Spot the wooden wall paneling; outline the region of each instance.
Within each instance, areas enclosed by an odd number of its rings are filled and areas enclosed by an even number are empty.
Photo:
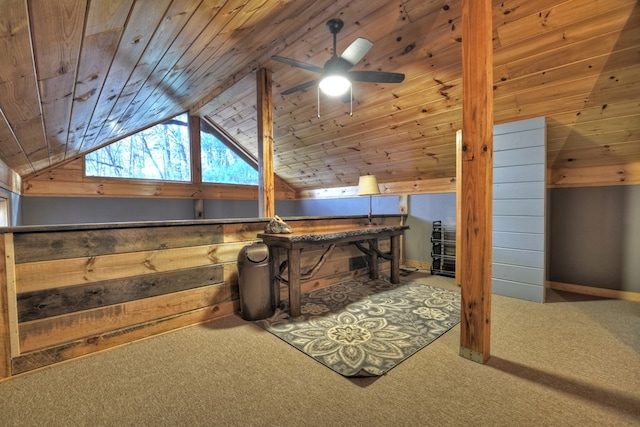
[[[185,83],[187,76],[202,73],[201,66],[205,60],[222,48],[225,38],[230,35],[225,29],[229,24],[230,19],[236,22],[246,16],[242,9],[247,6],[247,0],[231,0],[220,3],[214,2],[215,10],[207,10],[208,22],[199,22],[199,29],[189,27],[190,34],[185,34],[185,38],[190,40],[188,51],[189,54],[185,54],[184,44],[180,48],[182,53],[161,80],[155,80],[159,83],[154,87],[152,92],[138,108],[148,111],[155,115],[166,117],[171,115],[170,110],[177,112],[180,107],[176,98],[180,98],[180,91],[186,91]],[[172,96],[166,96],[165,87],[173,87]],[[224,36],[214,45],[210,46],[221,32]],[[198,88],[201,93],[205,93],[202,88]],[[196,91],[195,87],[190,89]]]
[[[110,121],[127,120],[131,112],[130,108],[143,101],[137,96],[141,90],[158,70],[168,70],[162,66],[167,60],[168,50],[177,37],[186,26],[197,20],[194,13],[200,3],[189,0],[172,1],[159,23],[142,55],[134,67],[113,107],[109,113]],[[101,133],[104,137],[97,140],[96,144],[101,144],[106,138],[113,137],[102,128]],[[204,2],[216,5],[220,2]],[[147,125],[137,124],[142,128]]]
[[[21,186],[22,184],[20,175],[3,162],[0,160],[0,188],[4,188],[4,189],[19,195],[21,192]],[[3,137],[1,133],[2,131],[2,126],[0,126],[0,146],[2,145]]]
[[[12,374],[15,375],[65,361],[99,351],[130,343],[137,340],[183,328],[233,314],[239,310],[239,301],[229,301],[182,313],[149,321],[144,323],[118,329],[101,334],[53,346],[45,349],[26,352],[12,359]]]
[[[603,11],[589,18],[589,25],[584,25],[583,21],[577,21],[563,28],[549,28],[547,32],[534,38],[526,38],[510,44],[502,45],[495,50],[494,65],[517,64],[526,57],[540,56],[539,60],[544,60],[540,52],[558,50],[568,52],[572,55],[581,55],[585,52],[575,52],[571,50],[565,50],[570,44],[587,40],[597,41],[597,37],[610,33],[616,33],[626,38],[631,35],[620,34],[628,20],[633,25],[633,19],[629,19],[633,5],[628,5]],[[537,7],[537,3],[528,2]],[[515,24],[513,30],[517,31]]]
[[[266,40],[275,40],[279,44],[273,48],[273,53],[281,53],[282,48],[287,48],[291,46],[288,40],[298,40],[302,39],[306,41],[313,40],[325,35],[311,31],[312,26],[322,23],[330,18],[342,8],[354,2],[350,0],[340,0],[332,2],[329,5],[316,2],[304,2],[304,4],[288,3],[286,8],[284,8],[277,13],[276,21],[278,25],[271,25],[271,28],[261,26],[263,31],[254,35],[255,39]],[[210,102],[215,100],[219,94],[227,90],[228,81],[223,83],[220,87],[209,92],[192,106],[192,111],[197,111]],[[292,30],[286,41],[277,41],[277,34],[283,26]],[[251,63],[255,62],[256,66],[261,66],[267,58],[263,58],[259,56],[260,52],[254,52]],[[298,25],[299,21],[307,22],[309,25]],[[239,76],[239,81],[245,77]],[[246,24],[242,26],[246,30]],[[236,73],[230,73],[227,75],[233,75]],[[239,74],[244,73],[241,70]]]
[[[164,17],[171,0],[136,0],[132,6],[117,48],[102,88],[98,95],[93,114],[92,120],[103,124],[100,128],[96,128],[83,142],[83,149],[91,149],[101,145],[110,135],[115,127],[122,137],[126,132],[123,128],[123,124],[126,120],[120,114],[120,110],[116,116],[110,116],[112,111],[135,67],[139,62],[152,37],[159,38],[167,35],[155,33],[159,24],[164,21]],[[78,151],[67,149],[67,156],[76,156]]]
[[[268,222],[267,220],[259,222],[248,222],[233,224],[226,224],[222,225],[224,243],[229,243],[243,241],[247,244],[253,243],[256,239],[257,234],[264,232],[264,228]]]
[[[208,245],[152,251],[144,251],[128,253],[75,258],[27,263],[16,265],[16,274],[18,293],[70,286],[100,281],[132,277],[180,269],[184,269],[236,261],[237,255],[243,244],[238,242],[227,244]]]
[[[548,184],[549,188],[561,188],[574,187],[620,185],[640,185],[640,162],[636,162],[630,164],[592,167],[572,168],[562,168],[551,171]]]
[[[188,64],[177,63],[187,53],[191,53],[192,48],[195,52],[205,47],[197,43],[198,36],[207,32],[207,27],[216,16],[222,7],[222,2],[215,2],[201,2],[193,14],[181,28],[177,36],[170,41],[170,45],[167,49],[160,52],[161,57],[159,61],[155,63],[153,69],[143,82],[141,87],[135,86],[137,91],[131,94],[129,102],[125,109],[122,105],[116,107],[124,110],[121,117],[131,117],[138,116],[143,111],[146,116],[152,104],[161,96],[165,95],[162,90],[157,90],[159,85],[163,87],[169,87],[169,79],[171,75]],[[103,143],[111,142],[119,137],[115,133],[105,138]],[[125,128],[130,132],[136,131],[129,126]],[[165,117],[160,115],[151,113],[155,117]],[[186,14],[190,14],[189,9],[185,9]],[[184,112],[183,108],[175,114]],[[208,31],[214,31],[211,27]],[[187,52],[184,51],[187,46]]]
[[[231,301],[232,295],[228,286],[218,284],[134,301],[48,318],[26,322],[19,324],[21,352],[28,352],[102,334],[107,332],[140,324],[225,302]]]
[[[0,99],[0,110],[5,121],[11,124],[11,130],[20,142],[11,158],[5,158],[6,162],[11,168],[21,164],[25,152],[29,155],[29,161],[35,166],[20,167],[16,172],[23,174],[31,172],[36,165],[38,169],[48,163],[47,145],[41,115],[40,99],[37,90],[35,68],[32,57],[32,53],[28,12],[26,3],[18,0],[12,0],[3,3],[3,12],[0,21],[0,38],[2,42],[0,46],[0,57],[12,59],[0,61],[0,91],[3,95]]]
[[[268,58],[266,50],[275,49],[275,44],[281,31],[280,26],[287,25],[287,20],[309,22],[346,3],[344,0],[335,3],[330,7],[312,2],[303,7],[299,4],[289,2],[285,4],[260,0],[245,2],[241,10],[235,11],[226,24],[235,27],[234,31],[223,30],[213,38],[207,46],[206,55],[215,52],[217,60],[209,64],[228,77],[221,82],[209,73],[205,67],[200,67],[202,60],[206,62],[207,58],[196,58],[195,63],[198,68],[196,72],[189,74],[185,73],[181,76],[184,80],[179,90],[183,95],[182,102],[188,102],[191,90],[197,88],[206,93],[213,88],[227,88],[252,70],[259,68]],[[230,32],[235,37],[243,38],[249,46],[256,42],[260,45],[253,49],[220,49],[227,46]],[[306,25],[300,26],[292,22],[291,26],[304,32]],[[356,8],[356,2],[350,1],[348,6]],[[278,21],[278,25],[273,25],[273,20]],[[296,39],[294,34],[291,39]],[[208,95],[208,100],[213,97]]]
[[[250,185],[207,184],[178,183],[162,181],[139,180],[107,178],[84,177],[83,158],[77,158],[58,167],[33,174],[24,180],[21,188],[25,196],[94,197],[151,197],[196,199],[203,198],[207,199],[258,200],[258,187]],[[275,181],[275,194],[277,199],[282,200],[294,199],[294,192],[288,184],[281,179],[277,177]]]
[[[547,150],[547,156],[552,165],[558,158],[568,158],[561,150],[566,147],[570,147],[577,148],[581,147],[588,148],[592,144],[588,143],[590,139],[588,135],[572,134],[564,138],[554,138],[555,148]],[[616,146],[634,142],[640,142],[640,128],[633,129],[633,128],[626,127],[618,129],[627,129],[623,130],[605,131],[601,133],[595,133],[594,136],[598,137],[600,141],[604,142],[609,147]],[[627,122],[631,122],[634,120],[640,121],[640,116],[635,118],[627,117]]]
[[[244,185],[227,185],[209,184],[195,185],[186,183],[156,182],[148,182],[125,180],[86,178],[81,183],[61,182],[56,182],[45,180],[28,180],[23,182],[23,195],[30,196],[52,197],[56,196],[63,197],[127,197],[142,198],[146,197],[188,199],[201,198],[208,199],[257,200],[258,190],[256,186]],[[291,199],[292,190],[276,188],[276,198]]]
[[[455,178],[438,178],[434,179],[422,179],[414,181],[402,182],[388,182],[379,184],[384,189],[383,193],[392,194],[412,194],[435,193],[451,193],[455,192]],[[296,199],[328,198],[356,196],[358,186],[350,186],[348,187],[339,187],[316,190],[302,190],[296,193]]]
[[[38,291],[17,294],[18,314],[18,322],[24,322],[107,306],[206,286],[223,283],[223,269],[222,265],[209,266],[178,270],[127,278],[94,282],[84,285],[56,288],[50,288]]]
[[[628,142],[613,144],[609,146],[601,146],[563,150],[562,154],[555,159],[556,169],[565,165],[578,164],[582,167],[602,167],[608,165],[616,165],[623,168],[627,164],[631,164],[640,162],[640,153],[635,152],[639,141]]]
[[[92,2],[87,15],[85,26],[86,27],[81,50],[75,89],[72,101],[72,112],[67,141],[67,153],[77,153],[83,145],[85,134],[91,139],[100,130],[98,124],[92,123],[91,119],[96,106],[101,89],[107,78],[107,72],[116,53],[133,0],[127,0],[116,2]],[[67,160],[73,156],[66,156]]]
[[[1,164],[2,178],[0,182],[0,186],[6,189],[12,189],[11,174],[15,174],[15,176],[20,177],[20,174],[27,174],[32,172],[31,164],[27,167],[21,166],[29,162],[26,154],[21,148],[18,142],[17,136],[13,131],[4,115],[0,113],[0,155],[3,160]],[[14,192],[19,194],[20,190],[20,186],[18,186],[18,190]]]
[[[573,0],[558,2],[550,7],[522,17],[515,22],[509,23],[501,26],[497,29],[500,39],[501,45],[508,45],[522,40],[529,39],[538,34],[553,30],[557,28],[572,24],[577,21],[587,21],[603,12],[603,9],[599,6],[603,4],[598,0]],[[610,9],[614,9],[623,5],[633,5],[636,0],[620,0],[611,5]]]
[[[45,131],[48,139],[48,148],[50,157],[59,161],[64,159],[68,132],[68,127],[62,126],[69,123],[71,116],[71,108],[72,102],[67,98],[73,93],[76,80],[78,63],[87,2],[83,0],[68,0],[53,2],[33,2],[29,3],[33,44],[38,47],[34,52],[37,78],[39,83],[40,96],[43,110]]]
[[[153,227],[123,228],[112,228],[88,230],[66,231],[54,231],[43,233],[15,233],[14,241],[16,264],[72,258],[119,254],[133,252],[189,247],[222,243],[225,237],[223,233],[223,225],[219,224],[193,225],[177,225]]]

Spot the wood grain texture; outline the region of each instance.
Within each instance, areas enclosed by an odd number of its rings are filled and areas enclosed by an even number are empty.
[[[491,2],[487,0],[463,0],[462,28],[463,32],[463,80],[464,84],[461,168],[460,199],[461,222],[455,226],[460,229],[460,247],[456,247],[456,252],[460,251],[460,259],[464,260],[459,267],[462,299],[461,306],[461,354],[465,355],[468,349],[471,353],[470,359],[484,363],[490,356],[491,280],[492,216],[493,129],[492,50]]]
[[[324,192],[356,185],[359,174],[372,173],[392,191],[408,191],[414,183],[420,191],[430,192],[427,180],[455,179],[455,132],[462,127],[462,1],[304,0],[271,1],[259,0],[127,0],[36,2],[6,0],[0,20],[0,56],[9,59],[0,64],[1,107],[0,130],[0,160],[25,179],[24,193],[44,195],[84,195],[92,197],[155,197],[258,198],[258,191],[148,185],[99,183],[61,180],[56,170],[51,173],[52,181],[33,179],[33,174],[48,172],[84,153],[186,111],[219,126],[253,157],[258,159],[258,99],[254,73],[262,68],[272,71],[275,192],[274,198],[314,197]],[[640,9],[636,0],[509,0],[492,2],[492,26],[494,120],[496,124],[543,116],[548,118],[550,145],[547,162],[550,170],[626,165],[639,161],[640,83],[640,66],[636,55],[640,41]],[[322,114],[319,119],[316,86],[282,97],[281,91],[317,77],[314,73],[271,60],[274,54],[321,66],[332,56],[332,39],[325,22],[339,16],[346,24],[337,37],[338,55],[357,37],[369,38],[374,46],[354,69],[399,72],[407,76],[401,84],[354,83],[354,115],[350,117],[348,104],[322,97]],[[605,123],[608,108],[633,103],[615,122]],[[286,182],[287,190],[278,191],[278,179]],[[600,109],[602,116],[589,112]]]
[[[24,353],[75,341],[82,338],[88,338],[108,332],[172,316],[224,302],[231,301],[232,295],[228,286],[220,285],[214,285],[133,301],[55,317],[26,322],[19,324],[20,334],[20,352]]]
[[[107,280],[112,280],[139,276],[171,271],[232,262],[236,262],[239,250],[244,246],[244,242],[224,244],[195,246],[191,247],[113,254],[35,262],[16,265],[16,276],[18,293],[30,292],[59,287],[71,286]]]
[[[229,301],[194,310],[112,331],[67,343],[25,353],[11,360],[11,374],[15,375],[67,361],[74,358],[126,344],[137,340],[183,328],[233,314],[239,310],[239,303],[235,301]]]
[[[223,225],[193,225],[153,227],[67,231],[40,233],[15,233],[13,238],[16,255],[16,264],[72,258],[119,254],[134,252],[178,248],[222,243],[224,236],[222,231]]]
[[[15,299],[14,295],[9,296],[9,282],[7,274],[7,262],[11,262],[6,258],[6,251],[5,238],[0,239],[0,329],[0,379],[9,377],[11,374],[11,357],[12,353],[11,348],[11,331],[10,322],[9,305],[14,303]]]
[[[162,295],[178,292],[199,287],[223,283],[223,265],[217,265],[172,271],[122,279],[101,281],[84,285],[56,288],[18,294],[17,300],[18,322],[24,322],[102,307]]]
[[[259,194],[259,216],[269,218],[275,215],[274,161],[273,114],[272,75],[271,71],[262,67],[256,74],[257,82],[257,116],[258,124]]]

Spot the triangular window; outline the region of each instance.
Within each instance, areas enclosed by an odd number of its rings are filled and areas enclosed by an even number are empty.
[[[176,181],[191,182],[191,171],[190,150],[188,126],[188,117],[186,113],[156,125],[85,155],[85,176]]]
[[[207,183],[217,183],[251,185],[258,185],[258,172],[255,165],[256,161],[243,151],[222,132],[209,125],[206,121],[201,120],[201,152],[202,174],[202,182]]]
[[[188,115],[186,113],[86,154],[85,159],[85,176],[100,177],[192,182]],[[255,161],[224,134],[201,119],[200,137],[202,178],[202,183],[212,183],[258,185],[258,174]]]

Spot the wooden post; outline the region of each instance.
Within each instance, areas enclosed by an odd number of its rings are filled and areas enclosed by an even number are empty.
[[[456,194],[456,233],[455,237],[456,241],[455,246],[460,249],[462,245],[461,236],[462,212],[460,204],[462,192],[462,142],[462,130],[457,130],[456,135]],[[460,255],[460,250],[456,248],[455,256],[455,282],[457,286],[461,286],[460,271],[461,260]]]
[[[273,217],[275,213],[274,160],[273,147],[274,143],[273,138],[273,107],[272,90],[271,71],[263,68],[257,70],[257,114],[258,136],[259,174],[259,217]]]
[[[492,0],[462,0],[462,56],[463,110],[461,175],[456,178],[461,180],[460,199],[458,205],[461,210],[461,222],[458,226],[461,236],[460,258],[462,262],[459,268],[462,295],[460,352],[461,356],[480,363],[486,362],[490,355],[491,268],[492,234],[493,137],[493,101]]]
[[[9,308],[9,294],[8,289],[10,285],[8,278],[7,263],[11,261],[6,257],[5,237],[0,240],[0,254],[2,258],[0,261],[1,272],[0,273],[0,379],[11,377],[11,336]]]
[[[201,144],[201,134],[200,130],[201,126],[200,117],[189,114],[188,119],[190,144],[191,166],[191,180],[194,185],[198,185],[202,184]],[[194,219],[204,219],[204,200],[201,198],[194,198]]]

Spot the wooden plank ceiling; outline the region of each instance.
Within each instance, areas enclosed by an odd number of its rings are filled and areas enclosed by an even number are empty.
[[[301,194],[314,190],[357,185],[359,174],[376,174],[380,183],[402,183],[410,188],[428,179],[455,177],[455,131],[461,128],[461,0],[225,0],[57,0],[0,0],[0,159],[24,177],[43,170],[185,111],[204,117],[225,131],[250,153],[257,157],[255,71],[262,66],[273,71],[274,109],[275,172]],[[500,123],[541,116],[548,117],[548,165],[549,169],[637,164],[640,160],[640,8],[635,0],[506,0],[493,2],[495,123]],[[354,83],[353,117],[348,103],[321,95],[319,119],[317,86],[283,97],[279,92],[318,76],[308,71],[271,60],[274,54],[322,66],[332,53],[332,37],[325,25],[330,18],[341,18],[346,25],[338,35],[337,49],[340,54],[357,36],[371,39],[373,47],[353,70],[381,70],[406,74],[403,84]]]

